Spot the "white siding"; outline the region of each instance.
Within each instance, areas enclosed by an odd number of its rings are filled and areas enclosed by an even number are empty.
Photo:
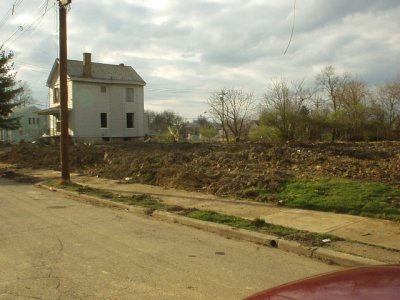
[[[90,138],[115,137],[119,138],[130,137],[139,137],[144,135],[143,124],[144,105],[143,100],[143,86],[138,86],[94,83],[82,82],[74,82],[73,87],[74,92],[73,97],[74,106],[72,111],[73,119],[74,136],[78,138]],[[135,113],[135,128],[130,129],[126,128],[126,113]],[[134,88],[135,98],[134,102],[125,102],[125,91],[127,87]],[[108,119],[108,128],[104,129],[100,127],[100,113],[107,113]],[[107,90],[105,94],[101,92],[101,86],[106,86]]]
[[[124,134],[124,137],[139,136],[144,136],[143,119],[144,112],[143,91],[143,86],[134,86],[134,102],[125,102],[125,96],[126,88],[130,88],[133,86],[124,86],[123,104],[123,122],[122,126]],[[134,128],[126,128],[126,113],[134,113]]]
[[[50,107],[56,106],[60,105],[60,102],[56,103],[53,102],[53,96],[54,88],[60,88],[59,79],[57,79],[57,80],[54,84],[54,85],[49,88],[49,103]],[[73,84],[68,77],[67,87],[68,85],[68,107],[71,108],[72,108],[73,104],[72,98]]]
[[[57,78],[53,85],[49,87],[49,106],[51,107],[55,107],[60,105],[60,102],[54,103],[54,99],[53,96],[55,87],[59,89],[60,85],[59,84],[59,78]],[[50,135],[58,135],[57,128],[57,121],[60,121],[54,116],[50,116],[49,121],[49,129]],[[73,108],[73,82],[68,78],[67,86],[68,88],[68,108],[71,109]],[[74,135],[74,128],[73,119],[71,115],[70,114],[69,121],[69,133],[70,135]]]

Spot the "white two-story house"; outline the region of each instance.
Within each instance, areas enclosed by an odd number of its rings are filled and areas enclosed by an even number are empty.
[[[91,53],[83,53],[83,61],[68,60],[67,65],[69,121],[69,132],[75,141],[95,141],[126,140],[143,136],[148,133],[147,120],[144,113],[144,90],[145,82],[132,67],[123,64],[115,65],[91,62]],[[49,89],[49,96],[50,108],[40,113],[50,115],[49,126],[51,135],[60,135],[60,120],[59,107],[60,101],[59,78],[59,60],[57,59],[54,64],[47,81]]]
[[[41,110],[35,106],[22,106],[15,108],[9,116],[11,118],[19,118],[20,128],[13,130],[0,129],[0,141],[5,143],[9,143],[14,144],[22,142],[31,142],[39,138],[48,132],[48,123],[47,125],[48,118],[45,116],[37,114]]]

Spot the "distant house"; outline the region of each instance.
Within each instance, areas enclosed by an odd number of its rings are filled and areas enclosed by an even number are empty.
[[[13,130],[6,130],[4,129],[0,130],[0,140],[4,142],[13,144],[18,143],[23,141],[30,142],[37,139],[43,135],[47,133],[48,127],[48,120],[47,116],[40,115],[37,113],[41,110],[35,106],[28,106],[24,107],[18,107],[11,113],[9,117],[12,118],[17,117],[21,126],[19,129]]]
[[[144,90],[145,82],[132,67],[122,64],[116,65],[91,62],[91,53],[83,53],[83,61],[68,60],[67,64],[68,86],[69,134],[77,141],[93,141],[128,140],[132,138],[141,137],[148,133],[147,119],[144,113]],[[49,96],[50,108],[40,113],[50,115],[49,127],[51,136],[60,135],[60,119],[59,108],[60,100],[59,77],[59,61],[57,58],[48,77]]]

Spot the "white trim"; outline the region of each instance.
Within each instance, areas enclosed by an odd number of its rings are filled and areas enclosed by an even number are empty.
[[[74,77],[70,77],[70,80],[73,81],[83,82],[100,83],[114,84],[127,85],[134,85],[145,86],[146,84],[146,83],[135,81],[125,81],[109,79],[110,80],[104,79],[100,79],[86,78]]]

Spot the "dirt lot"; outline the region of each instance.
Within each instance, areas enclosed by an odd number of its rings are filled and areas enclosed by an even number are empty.
[[[218,195],[245,196],[244,192],[250,188],[255,188],[274,192],[278,190],[282,181],[294,178],[311,178],[317,176],[322,176],[380,182],[400,188],[400,142],[382,142],[378,143],[297,144],[272,145],[268,144],[142,144],[98,145],[78,145],[71,147],[71,170],[80,173],[113,179],[127,179],[131,182],[150,184],[189,190],[203,191]],[[2,148],[0,152],[0,162],[16,164],[21,167],[59,169],[58,146],[24,144],[13,147]]]

